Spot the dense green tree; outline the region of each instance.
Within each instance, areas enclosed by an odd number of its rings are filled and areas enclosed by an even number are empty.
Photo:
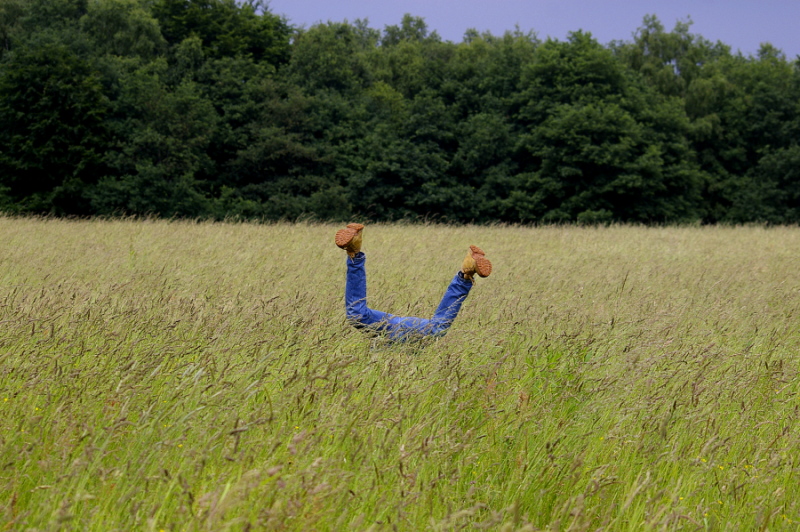
[[[214,162],[207,153],[218,119],[211,103],[203,97],[195,82],[186,80],[173,89],[163,81],[168,67],[165,61],[159,60],[123,75],[121,95],[114,105],[113,128],[116,141],[115,149],[106,153],[106,162],[115,172],[103,178],[92,191],[92,205],[98,213],[137,214],[151,213],[166,216],[203,216],[208,214],[210,207],[206,181],[214,172]]]
[[[21,20],[25,13],[23,0],[0,0],[0,58],[2,58],[3,54],[12,48],[12,43],[17,35],[21,32]]]
[[[676,22],[672,32],[666,32],[660,21],[653,14],[644,17],[643,25],[636,32],[632,43],[614,43],[612,47],[617,55],[631,68],[643,74],[648,81],[662,94],[674,96],[683,96],[689,86],[700,74],[705,64],[730,55],[730,48],[722,43],[712,43],[701,36],[691,33],[692,20]]]
[[[290,28],[283,19],[269,12],[261,1],[250,1],[239,4],[234,0],[153,0],[152,11],[160,24],[163,35],[170,45],[177,45],[193,35],[200,39],[205,54],[213,58],[229,57],[239,55],[248,55],[258,61],[264,61],[274,65],[281,64],[288,60],[290,50],[289,46]]]
[[[246,215],[252,213],[269,218],[295,218],[314,215],[326,218],[346,218],[350,213],[345,193],[335,178],[331,159],[315,136],[320,133],[319,126],[313,117],[313,108],[317,103],[314,98],[300,93],[296,88],[268,81],[262,88],[262,106],[256,118],[237,131],[236,151],[223,169],[224,185],[229,192],[226,201],[234,206],[235,215]]]
[[[776,150],[787,148],[796,142],[798,111],[797,73],[773,47],[764,44],[758,57],[728,56],[706,66],[701,74],[689,86],[685,100],[686,112],[693,122],[692,141],[700,162],[710,177],[704,195],[707,206],[707,221],[747,221],[749,217],[742,217],[743,211],[737,209],[731,210],[736,198],[742,198],[741,188],[758,187],[746,178],[762,158]]]
[[[405,14],[401,26],[389,26],[385,29],[381,38],[380,48],[369,54],[370,71],[374,73],[374,77],[388,84],[407,98],[413,99],[417,95],[428,90],[434,90],[438,92],[446,77],[446,70],[455,48],[451,43],[444,43],[435,32],[429,33],[424,20]]]
[[[497,112],[488,111],[475,114],[460,123],[456,132],[458,146],[450,161],[449,172],[461,193],[456,219],[480,221],[502,220],[507,221],[518,221],[517,217],[508,211],[507,205],[509,196],[517,187],[517,166],[513,156],[513,147],[516,139],[511,125],[504,115]]]
[[[88,10],[89,0],[25,0],[25,14],[23,22],[29,31],[34,32],[49,28],[64,28],[75,24]]]
[[[376,31],[363,20],[324,23],[296,31],[256,0],[0,0],[0,210],[68,214],[158,214],[163,216],[346,219],[356,216],[387,220],[422,217],[451,221],[565,222],[594,223],[621,221],[652,223],[689,221],[794,223],[798,221],[798,138],[800,131],[800,63],[789,63],[781,51],[765,43],[755,56],[732,55],[728,46],[708,41],[690,32],[691,21],[677,23],[669,33],[653,15],[646,18],[632,40],[601,47],[588,33],[576,32],[563,42],[516,31],[497,36],[468,29],[460,43],[444,41],[420,18],[405,14],[400,23]]]
[[[166,42],[162,35],[158,22],[147,10],[140,0],[93,0],[89,3],[87,11],[80,20],[82,29],[95,39],[96,53],[102,52],[120,56],[131,56],[149,60],[162,53],[166,48]]]
[[[519,108],[516,96],[521,89],[522,74],[526,67],[532,63],[536,49],[541,44],[534,33],[507,32],[501,37],[496,37],[489,33],[479,34],[473,30],[466,34],[463,42],[456,46],[452,57],[448,62],[441,90],[445,98],[457,106],[460,116],[465,119],[472,115],[487,111],[502,113],[508,115],[516,115]]]
[[[364,56],[365,46],[363,35],[357,28],[347,23],[329,23],[316,25],[306,31],[299,32],[296,36],[292,50],[291,60],[286,70],[287,78],[293,83],[310,92],[329,91],[347,92],[360,91],[370,84],[370,70]]]
[[[624,68],[607,49],[603,47],[587,33],[578,32],[570,34],[567,42],[550,40],[537,47],[533,60],[523,67],[522,78],[524,85],[518,96],[526,104],[521,110],[521,118],[533,124],[543,121],[559,104],[591,103],[603,100],[619,101],[624,94],[628,79]]]
[[[520,159],[523,163],[520,186],[509,198],[508,205],[521,220],[553,222],[575,221],[592,223],[613,221],[662,222],[688,220],[698,216],[702,175],[692,162],[692,155],[683,135],[689,126],[683,114],[666,98],[654,94],[630,75],[608,50],[602,47],[587,34],[575,33],[564,43],[549,41],[537,49],[535,60],[527,69],[528,86],[520,95],[529,102],[522,108],[521,115],[530,122],[529,131],[519,138]]]
[[[732,200],[732,205],[728,218],[740,222],[764,222],[776,224],[800,224],[800,146],[794,145],[788,148],[782,148],[765,155],[751,171],[741,179],[742,183],[735,189]]]
[[[699,172],[691,166],[675,160],[670,161],[669,147],[648,137],[648,128],[616,103],[592,103],[583,105],[563,105],[526,140],[526,147],[538,163],[535,171],[524,175],[526,181],[523,189],[512,196],[511,203],[522,220],[556,222],[575,221],[584,222],[613,221],[664,222],[690,220],[696,217],[701,183]],[[685,145],[680,152],[688,153]]]
[[[429,33],[427,24],[423,18],[413,16],[407,13],[403,17],[400,25],[389,25],[385,27],[381,40],[381,46],[395,46],[403,42],[421,42],[427,40],[441,40],[436,32]]]
[[[347,184],[354,208],[358,211],[374,217],[394,219],[418,215],[442,216],[452,220],[452,212],[459,209],[460,198],[451,190],[455,183],[451,176],[446,173],[448,164],[447,146],[453,142],[452,134],[446,126],[449,122],[448,110],[440,99],[428,93],[406,101],[397,109],[386,109],[384,119],[373,121],[363,137],[353,142],[349,160],[350,175]]]
[[[36,39],[25,46],[18,47],[4,58],[0,72],[0,182],[15,205],[14,210],[68,214],[87,214],[92,213],[83,195],[86,187],[96,181],[103,171],[102,156],[108,135],[104,120],[110,105],[104,94],[99,75],[86,60],[80,57],[66,45],[50,37]]]

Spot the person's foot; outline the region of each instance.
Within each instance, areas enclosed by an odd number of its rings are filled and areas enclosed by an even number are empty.
[[[481,277],[488,277],[492,270],[492,265],[490,261],[486,259],[485,254],[481,249],[476,246],[472,245],[462,264],[462,273],[465,279],[470,280],[474,280],[473,277],[476,273]]]
[[[346,226],[346,228],[337,231],[335,235],[335,242],[337,246],[345,250],[352,259],[360,251],[362,242],[362,232],[364,225],[356,223],[351,223]]]

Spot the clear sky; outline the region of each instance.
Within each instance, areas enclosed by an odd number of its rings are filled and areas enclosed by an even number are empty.
[[[630,40],[646,14],[655,14],[667,30],[671,30],[677,20],[692,20],[691,32],[713,41],[720,41],[747,55],[756,53],[761,43],[769,42],[784,52],[789,60],[794,60],[800,53],[800,0],[388,0],[269,0],[270,12],[287,17],[292,25],[309,27],[319,22],[368,19],[370,28],[383,29],[386,25],[399,24],[405,13],[424,18],[430,31],[436,30],[443,39],[460,43],[465,31],[471,28],[499,35],[518,26],[523,31],[534,30],[542,40],[548,36],[564,41],[568,32],[581,29],[590,32],[602,45],[614,40]]]

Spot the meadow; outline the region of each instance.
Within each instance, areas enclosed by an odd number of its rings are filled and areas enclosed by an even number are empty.
[[[491,278],[479,279],[447,337],[420,343],[390,344],[347,326],[343,310],[344,253],[333,245],[334,225],[203,223],[144,220],[66,220],[0,217],[0,530],[164,531],[247,530],[800,530],[800,332],[800,229],[796,227],[519,227],[513,226],[367,225],[363,247],[369,256],[369,306],[397,314],[430,316],[470,243],[481,246],[495,265]]]

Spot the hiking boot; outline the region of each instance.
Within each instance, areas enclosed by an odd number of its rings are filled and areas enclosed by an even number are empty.
[[[364,225],[356,223],[352,223],[347,225],[345,229],[342,229],[336,232],[335,237],[335,242],[337,246],[345,250],[352,259],[361,250],[362,238],[362,232]]]
[[[492,265],[490,261],[485,258],[485,254],[481,249],[476,246],[472,245],[462,264],[462,272],[465,279],[472,280],[475,273],[476,273],[481,277],[488,277],[492,270]]]

